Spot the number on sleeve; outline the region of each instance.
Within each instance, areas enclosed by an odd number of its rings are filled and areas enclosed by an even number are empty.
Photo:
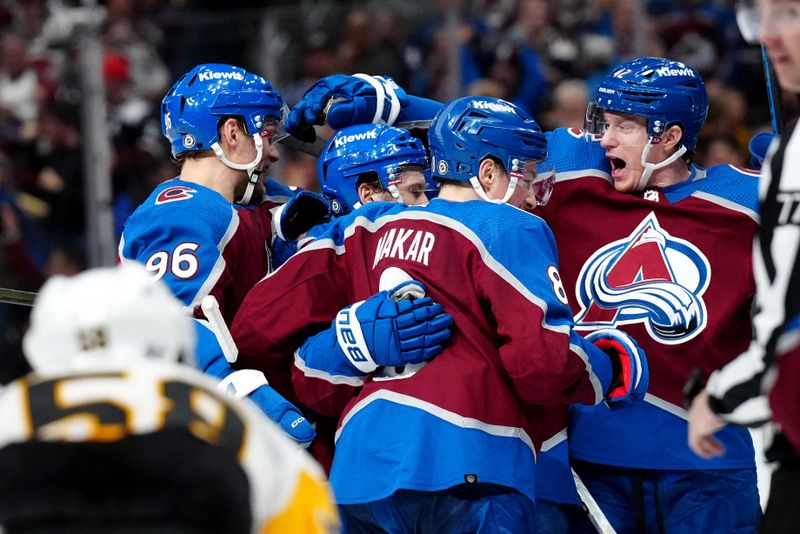
[[[154,273],[154,279],[160,279],[164,277],[168,268],[169,256],[166,251],[159,251],[149,257],[145,265],[145,269],[149,272]]]
[[[170,254],[166,251],[160,251],[156,252],[150,256],[145,264],[145,269],[154,274],[154,279],[161,279],[170,271],[176,278],[184,280],[195,276],[199,268],[199,261],[194,252],[199,248],[199,244],[191,242],[185,242],[177,245],[175,248],[170,262]]]
[[[557,268],[553,265],[550,265],[547,269],[547,275],[551,282],[553,287],[554,292],[559,301],[568,306],[568,300],[566,292],[564,288],[563,283]]]
[[[187,242],[179,244],[175,249],[173,255],[171,268],[172,272],[177,278],[186,279],[193,277],[197,273],[199,265],[197,256],[187,251],[196,251],[200,246],[196,243]]]

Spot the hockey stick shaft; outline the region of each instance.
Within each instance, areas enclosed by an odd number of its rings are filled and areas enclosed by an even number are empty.
[[[591,522],[600,534],[616,534],[615,530],[575,470],[571,469],[576,488],[580,498],[586,510]]]
[[[37,294],[33,292],[24,291],[0,287],[0,303],[13,304],[19,305],[32,306],[35,298]]]
[[[782,95],[780,87],[776,82],[776,75],[766,52],[766,49],[762,44],[761,49],[762,61],[764,68],[764,72],[766,83],[769,102],[773,133],[781,136],[783,129]]]

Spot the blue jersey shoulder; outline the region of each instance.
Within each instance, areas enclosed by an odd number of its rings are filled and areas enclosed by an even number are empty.
[[[664,188],[664,192],[671,202],[676,202],[690,195],[753,214],[757,214],[759,210],[758,192],[759,172],[754,170],[740,168],[730,165],[720,165],[708,168],[692,165],[690,169],[692,174],[687,181]]]
[[[126,236],[140,230],[159,233],[166,232],[170,226],[191,220],[192,226],[198,226],[204,235],[210,235],[218,240],[225,234],[234,215],[233,205],[217,192],[200,185],[175,179],[160,184],[151,194],[135,211],[125,229]],[[160,225],[166,225],[167,228],[160,229]]]
[[[349,228],[355,225],[377,225],[388,219],[399,218],[413,218],[419,220],[427,220],[451,228],[465,235],[496,259],[507,258],[516,251],[534,253],[519,242],[525,241],[535,248],[550,256],[555,260],[555,242],[550,228],[541,218],[506,204],[498,204],[481,200],[454,202],[436,198],[426,206],[407,206],[397,203],[377,202],[369,203],[335,220],[328,225],[317,235],[317,239],[333,239],[335,246],[341,246],[350,233]],[[519,265],[524,264],[523,258],[519,258]]]
[[[551,165],[558,174],[559,179],[568,178],[562,173],[581,172],[592,170],[602,173],[610,173],[610,165],[605,155],[604,149],[600,146],[599,139],[588,135],[583,130],[575,129],[560,128],[546,133],[548,140],[548,155],[545,161]]]
[[[127,221],[120,244],[120,259],[144,264],[146,268],[164,281],[186,306],[196,306],[213,286],[221,272],[222,251],[235,232],[239,220],[232,204],[219,194],[203,186],[178,180],[172,180],[159,185],[148,198]]]
[[[701,181],[698,191],[709,194],[714,195],[757,213],[759,209],[758,192],[759,178],[760,174],[758,171],[740,168],[730,165],[719,165],[706,169],[707,177]]]

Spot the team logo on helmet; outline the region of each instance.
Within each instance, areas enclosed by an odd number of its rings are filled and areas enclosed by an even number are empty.
[[[186,149],[190,148],[194,146],[196,142],[196,140],[194,136],[190,134],[185,134],[183,140],[183,144]]]
[[[332,212],[337,214],[342,210],[342,206],[340,202],[336,199],[330,199],[331,207]]]
[[[605,246],[593,254],[585,263],[578,278],[576,294],[581,310],[576,316],[576,327],[582,329],[594,329],[601,326],[614,326],[623,324],[642,323],[651,337],[662,344],[673,345],[687,342],[699,334],[707,326],[707,312],[702,296],[708,286],[710,278],[710,266],[708,260],[692,243],[672,236],[660,226],[655,214],[650,213],[629,236]]]
[[[437,170],[439,175],[446,175],[448,171],[448,165],[446,161],[444,160],[440,160],[437,164]]]

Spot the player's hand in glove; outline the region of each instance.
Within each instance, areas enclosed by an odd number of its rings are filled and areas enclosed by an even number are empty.
[[[322,194],[305,190],[299,190],[284,204],[277,209],[278,237],[289,241],[298,239],[314,226],[330,221],[331,210],[329,202]]]
[[[301,445],[307,447],[316,436],[315,430],[298,409],[270,386],[262,372],[248,369],[233,372],[220,382],[219,388],[234,397],[239,398],[246,397],[256,404],[268,417],[282,428],[290,437]]]
[[[612,360],[613,375],[611,384],[606,394],[606,400],[610,407],[620,407],[635,403],[644,399],[649,383],[649,372],[646,357],[644,352],[635,340],[622,331],[614,329],[600,329],[592,332],[585,336],[586,339],[605,352]]]
[[[364,74],[348,75],[336,74],[321,79],[312,86],[292,109],[285,124],[286,130],[302,141],[313,142],[315,138],[313,126],[328,123],[334,130],[355,124],[366,124],[371,123],[392,125],[397,119],[402,108],[408,105],[408,96],[390,77],[372,76]]]
[[[425,285],[416,281],[406,281],[387,291],[382,291],[363,301],[356,303],[341,310],[334,321],[334,327],[339,345],[350,363],[362,373],[370,373],[380,366],[397,366],[428,361],[443,351],[444,342],[451,336],[452,316],[444,312],[441,306],[425,295]]]

